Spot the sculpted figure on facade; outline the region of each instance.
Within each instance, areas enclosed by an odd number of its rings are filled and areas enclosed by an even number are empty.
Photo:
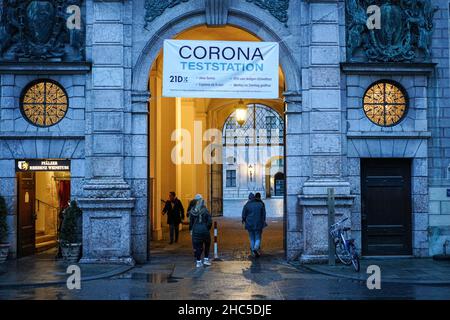
[[[68,9],[69,6],[75,5],[80,8],[83,0],[29,0],[25,1],[9,0],[4,0],[1,4],[0,37],[0,60],[7,61],[39,61],[43,60],[56,61],[79,61],[84,59],[84,29],[82,23],[79,29],[75,28],[71,29],[67,27],[67,21],[70,17],[72,13]]]
[[[392,62],[411,62],[429,60],[431,56],[431,42],[433,30],[433,17],[436,10],[431,4],[430,0],[379,0],[374,3],[364,0],[351,0],[346,2],[347,23],[347,57],[349,61]],[[367,8],[374,4],[380,7],[381,23],[380,28],[373,28],[369,29],[366,24],[368,17],[367,12]]]

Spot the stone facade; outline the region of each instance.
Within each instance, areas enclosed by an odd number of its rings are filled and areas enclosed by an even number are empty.
[[[219,26],[226,23],[244,29],[264,41],[280,42],[280,65],[285,75],[286,131],[285,141],[286,185],[286,258],[309,261],[323,258],[327,250],[327,188],[334,187],[336,195],[336,214],[351,217],[353,235],[361,244],[360,158],[412,158],[413,255],[426,256],[442,252],[444,241],[450,238],[450,154],[449,19],[448,0],[432,1],[435,7],[430,61],[385,63],[348,62],[346,43],[346,6],[343,0],[311,1],[278,1],[281,6],[278,11],[261,1],[228,0],[214,6],[215,1],[195,0],[171,2],[146,0],[131,1],[85,0],[83,4],[83,20],[85,24],[85,61],[37,61],[0,64],[1,81],[0,104],[0,194],[6,196],[9,210],[10,240],[12,244],[12,257],[16,254],[17,191],[13,159],[28,158],[66,158],[72,160],[72,197],[78,200],[83,210],[83,262],[114,262],[123,263],[144,262],[149,256],[148,179],[148,101],[155,97],[149,90],[149,76],[152,64],[160,52],[164,39],[172,38],[184,30],[205,24]],[[38,78],[50,78],[62,84],[67,91],[70,102],[69,113],[58,125],[46,129],[33,127],[22,118],[19,108],[21,90],[31,81]],[[376,126],[367,119],[362,109],[362,98],[369,85],[381,79],[394,79],[405,88],[411,101],[407,116],[398,126],[384,128]]]

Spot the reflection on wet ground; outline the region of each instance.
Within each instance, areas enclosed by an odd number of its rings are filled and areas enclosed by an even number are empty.
[[[81,290],[70,291],[64,285],[41,288],[32,288],[0,290],[0,299],[114,299],[121,300],[136,299],[140,300],[155,299],[309,299],[450,299],[450,288],[446,287],[383,284],[381,290],[368,290],[364,282],[337,278],[318,274],[302,268],[295,268],[281,259],[264,257],[258,260],[252,259],[245,261],[226,261],[216,262],[210,267],[195,268],[191,256],[183,255],[177,257],[157,254],[150,263],[138,266],[134,269],[112,278],[83,282]]]
[[[109,278],[82,282],[82,290],[68,290],[65,285],[55,285],[47,287],[32,288],[0,289],[0,299],[52,299],[123,300],[176,299],[195,300],[218,299],[331,299],[450,299],[450,288],[442,286],[421,286],[409,284],[396,284],[382,283],[382,290],[369,290],[364,281],[338,278],[316,273],[301,266],[287,263],[284,258],[283,243],[283,219],[272,218],[263,236],[263,255],[258,260],[249,256],[247,233],[243,228],[239,219],[215,218],[219,225],[219,254],[222,261],[214,261],[211,267],[195,268],[190,236],[185,227],[180,236],[179,244],[168,245],[166,232],[164,240],[152,242],[150,262],[140,265],[126,272]]]

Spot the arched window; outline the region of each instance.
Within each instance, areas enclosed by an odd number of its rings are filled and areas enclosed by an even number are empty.
[[[383,80],[375,83],[368,88],[364,95],[363,102],[363,108],[366,115],[370,121],[379,126],[387,127],[396,125],[405,117],[408,106],[408,99],[405,89],[399,84],[390,80]]]
[[[48,127],[58,124],[65,116],[68,109],[68,100],[67,93],[61,85],[55,81],[46,79],[39,79],[28,84],[22,92],[20,103],[20,109],[23,116],[28,122],[35,126],[42,127]]]
[[[241,126],[237,123],[235,111],[231,114],[225,123],[223,133],[223,140],[224,146],[231,145],[284,145],[284,121],[280,115],[274,110],[262,104],[249,104],[247,107],[247,121]]]

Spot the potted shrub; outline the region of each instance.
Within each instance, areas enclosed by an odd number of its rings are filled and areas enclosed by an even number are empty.
[[[7,215],[6,201],[5,200],[3,196],[0,196],[0,263],[2,263],[6,261],[8,254],[10,245],[7,241],[8,227],[6,219]]]
[[[68,262],[77,262],[79,259],[81,251],[81,240],[80,236],[81,232],[81,216],[82,212],[75,201],[71,201],[70,206],[65,209],[63,213],[63,220],[61,225],[61,229],[59,235],[59,242],[62,255],[64,259]]]

